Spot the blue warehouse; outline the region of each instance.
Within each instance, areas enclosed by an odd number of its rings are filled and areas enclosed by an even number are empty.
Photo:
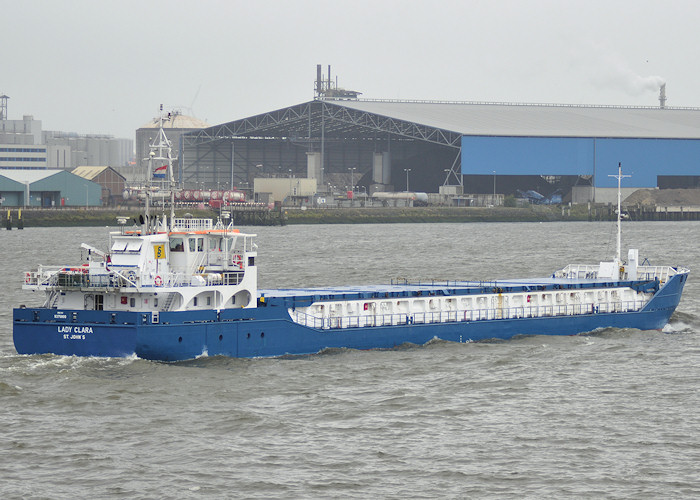
[[[601,189],[597,199],[596,189],[614,187],[618,163],[622,162],[624,173],[632,176],[623,183],[624,188],[700,188],[700,108],[532,104],[467,102],[390,101],[318,96],[315,100],[184,134],[183,180],[189,186],[213,186],[223,183],[251,186],[255,178],[280,176],[314,178],[319,192],[348,189],[374,191],[410,191],[467,193],[516,194],[525,190],[560,192],[565,202],[603,201]]]

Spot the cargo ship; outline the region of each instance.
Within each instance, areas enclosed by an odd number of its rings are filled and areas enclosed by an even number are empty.
[[[638,250],[629,250],[626,261],[621,259],[619,215],[617,253],[610,261],[593,264],[571,264],[543,278],[488,281],[398,282],[382,285],[273,289],[258,289],[256,235],[241,232],[222,216],[217,220],[175,216],[172,202],[170,215],[151,216],[147,196],[145,216],[130,228],[123,219],[120,229],[111,233],[107,251],[83,244],[87,261],[78,265],[42,266],[25,273],[23,289],[46,294],[42,307],[19,307],[13,310],[13,338],[17,353],[89,356],[136,356],[148,360],[177,361],[206,356],[259,357],[314,354],[328,348],[374,349],[391,348],[408,343],[422,345],[434,339],[461,342],[511,338],[518,335],[575,335],[609,327],[648,330],[664,328],[678,305],[689,273],[688,268],[640,264]],[[162,126],[160,143],[153,143],[148,175],[164,161],[172,180],[172,164]],[[623,175],[618,165],[618,185]]]

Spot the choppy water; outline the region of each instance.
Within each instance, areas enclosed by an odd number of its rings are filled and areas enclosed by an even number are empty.
[[[169,365],[136,359],[99,359],[16,355],[11,341],[11,307],[41,301],[21,288],[22,271],[39,264],[75,263],[82,240],[106,248],[107,228],[33,229],[0,233],[0,498],[635,498],[700,498],[700,284],[692,272],[678,311],[662,333],[611,329],[582,337],[524,337],[506,342],[458,344],[439,342],[387,351],[335,350],[308,357],[248,360],[209,358]],[[547,224],[426,224],[257,228],[261,287],[386,282],[395,277],[480,279],[547,275],[571,261],[596,262],[613,254],[614,235],[608,223],[551,223]],[[699,223],[639,223],[626,224],[623,246],[634,245],[654,264],[683,264],[700,271]]]

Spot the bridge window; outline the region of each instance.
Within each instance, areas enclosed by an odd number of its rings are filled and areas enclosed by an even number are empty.
[[[141,240],[137,240],[135,241],[129,241],[127,244],[126,251],[132,253],[139,253],[142,245],[142,241]]]
[[[184,252],[184,242],[182,238],[171,238],[170,241],[170,251],[173,252]]]
[[[117,252],[124,252],[126,249],[127,245],[127,241],[121,240],[115,240],[112,245],[111,251],[116,253]]]

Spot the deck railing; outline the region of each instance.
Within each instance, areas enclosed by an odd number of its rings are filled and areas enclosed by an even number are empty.
[[[105,273],[89,273],[87,267],[81,268],[69,268],[53,266],[40,266],[37,272],[25,273],[24,283],[30,285],[52,287],[64,289],[98,288],[103,289],[132,288],[137,286],[137,279],[136,268],[132,269],[120,268],[118,272],[113,270]],[[184,287],[212,285],[239,285],[243,279],[245,273],[241,270],[237,271],[230,271],[197,275],[199,279],[184,273],[165,273],[161,275],[162,284],[157,286],[171,287]],[[142,286],[156,286],[155,282],[154,284]]]
[[[597,279],[600,265],[590,265],[570,264],[553,275],[558,278],[575,279]],[[676,272],[675,269],[669,266],[637,266],[637,280],[647,280],[652,281],[657,278],[663,284]],[[622,274],[621,279],[625,280],[630,278],[626,267],[622,266],[625,270]]]
[[[176,230],[208,230],[213,228],[213,223],[212,219],[198,218],[174,218],[174,226]]]
[[[529,318],[541,318],[561,316],[588,315],[607,313],[613,313],[632,312],[641,310],[647,302],[640,300],[638,301],[621,301],[592,304],[549,305],[518,307],[430,312],[396,313],[387,314],[340,316],[336,317],[317,317],[298,310],[290,311],[292,319],[295,323],[317,329],[358,328],[365,327],[391,326],[411,324],[419,324],[442,323]]]

